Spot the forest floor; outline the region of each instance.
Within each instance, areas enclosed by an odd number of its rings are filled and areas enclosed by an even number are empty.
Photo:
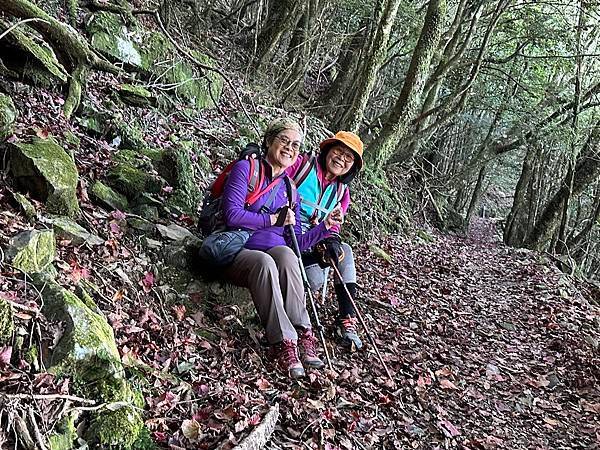
[[[102,289],[98,303],[113,327],[128,374],[146,398],[146,423],[154,439],[165,448],[232,448],[260,422],[271,406],[278,403],[281,415],[268,448],[318,448],[329,449],[396,448],[543,449],[600,448],[600,360],[598,352],[600,310],[585,299],[594,294],[573,282],[536,253],[508,248],[498,243],[492,223],[477,220],[469,238],[420,232],[411,237],[383,239],[374,243],[390,256],[389,262],[375,255],[367,243],[356,246],[360,288],[359,304],[381,351],[394,376],[395,385],[388,380],[370,344],[357,353],[346,353],[335,343],[333,299],[329,298],[319,308],[334,358],[334,371],[312,371],[304,380],[292,381],[275,370],[264,346],[259,324],[240,322],[236,306],[212,303],[191,291],[187,304],[167,304],[159,294],[138,241],[121,232],[123,217],[97,209],[88,211],[98,229],[111,236],[100,251],[60,241],[58,265],[64,285],[75,285],[82,277],[94,282]],[[58,380],[22,360],[16,368],[0,357],[3,392],[66,393],[70,391],[68,380]],[[35,292],[14,273],[2,271],[0,295],[36,309],[40,301]],[[39,326],[41,340],[48,345],[61,334],[60,326],[23,309],[16,316],[21,328],[28,330]],[[28,227],[6,201],[5,188],[0,186],[0,226],[7,235]],[[56,400],[38,401],[49,424],[56,412]]]
[[[268,448],[280,449],[449,448],[482,449],[600,449],[600,311],[597,292],[557,270],[550,260],[533,252],[508,248],[499,242],[492,222],[476,220],[468,237],[424,231],[361,243],[355,246],[360,288],[357,301],[396,383],[390,382],[368,341],[363,352],[346,353],[336,344],[334,331],[335,301],[330,297],[321,302],[320,314],[334,359],[334,371],[311,371],[305,379],[293,382],[275,369],[264,348],[261,328],[256,320],[242,321],[239,307],[204,297],[201,290],[190,289],[184,301],[167,302],[171,287],[155,275],[158,262],[141,237],[128,229],[126,213],[105,211],[89,201],[85,181],[102,177],[115,151],[109,139],[91,136],[59,117],[60,99],[56,94],[25,88],[14,98],[22,112],[16,134],[61,135],[69,130],[82,140],[79,148],[74,150],[81,179],[79,198],[86,227],[106,240],[100,247],[76,246],[68,241],[58,241],[57,266],[61,285],[73,289],[82,278],[98,286],[94,299],[112,326],[128,377],[144,394],[146,424],[156,442],[163,448],[232,448],[254,429],[273,405],[279,404],[280,417]],[[69,379],[57,379],[8,347],[0,348],[0,383],[3,394],[41,394],[36,402],[41,432],[51,429],[65,403],[59,396],[74,393]],[[17,335],[40,346],[42,356],[62,335],[62,324],[49,322],[39,312],[42,299],[18,272],[0,264],[0,295],[22,308],[16,309]],[[180,124],[189,134],[205,136],[200,142],[208,156],[217,141],[230,142],[233,131],[204,116],[193,123],[176,110],[165,121],[154,111],[141,111],[138,118],[147,124],[154,147],[169,146],[170,127]],[[0,248],[19,231],[32,228],[11,204],[9,187],[0,177]],[[95,80],[95,100],[107,94],[116,81],[102,75]],[[15,430],[0,422],[0,445],[11,445]],[[30,400],[12,396],[13,408],[28,407]],[[373,244],[388,253],[389,261],[375,255]],[[179,217],[179,225],[189,225],[189,217]],[[43,204],[36,205],[43,216]]]

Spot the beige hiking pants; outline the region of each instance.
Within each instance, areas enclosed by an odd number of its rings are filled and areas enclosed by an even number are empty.
[[[296,328],[312,328],[306,307],[303,284],[299,267],[298,259],[290,248],[285,246],[276,246],[266,252],[262,251],[243,249],[236,257],[233,263],[226,270],[226,276],[236,285],[249,288],[252,298],[261,321],[266,330],[266,336],[269,343],[274,344],[286,339],[298,340]]]

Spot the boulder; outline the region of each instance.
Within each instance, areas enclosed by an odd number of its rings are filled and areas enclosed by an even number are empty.
[[[35,138],[28,142],[20,142],[9,144],[10,158],[10,169],[15,179],[15,183],[19,190],[28,192],[35,198],[46,203],[48,212],[72,217],[79,213],[79,206],[76,193],[78,181],[78,173],[74,162],[64,149],[53,139],[43,139]]]
[[[93,199],[102,206],[115,210],[126,211],[129,207],[127,198],[114,190],[100,181],[96,181],[93,185],[90,192]]]
[[[165,151],[163,157],[156,165],[159,173],[174,189],[173,195],[169,198],[168,205],[176,208],[180,211],[192,215],[196,212],[201,196],[200,191],[195,180],[195,170],[190,157],[191,146],[192,142],[184,142],[174,148]]]
[[[121,84],[118,90],[119,98],[125,103],[133,106],[142,107],[152,107],[156,106],[156,99],[150,91],[142,87],[129,84]]]
[[[0,141],[2,141],[12,134],[13,125],[17,118],[18,114],[11,97],[4,94],[0,93]]]
[[[186,100],[198,109],[211,108],[218,102],[222,91],[223,81],[219,75],[210,71],[203,72],[195,66],[194,62],[182,58],[179,52],[162,33],[152,32],[143,36],[144,44],[140,49],[143,67],[155,76],[160,76],[161,83],[177,86],[174,90],[174,94],[179,98]],[[188,52],[202,63],[210,66],[215,64],[210,57],[193,50]]]
[[[49,371],[58,375],[67,375],[72,377],[75,391],[86,398],[93,398],[102,403],[108,403],[115,406],[93,412],[86,438],[100,448],[130,448],[139,436],[143,426],[143,420],[138,410],[143,406],[143,400],[139,393],[135,392],[126,380],[112,329],[105,318],[96,307],[92,308],[72,292],[62,288],[54,279],[46,274],[38,274],[32,278],[44,299],[43,313],[51,320],[61,321],[64,327],[64,331],[48,361],[50,367]]]
[[[119,15],[117,14],[105,11],[99,11],[93,15],[87,26],[87,30],[91,36],[91,46],[98,51],[113,60],[139,68],[142,66],[142,58],[137,44],[134,40],[136,33],[129,30]]]
[[[199,243],[200,240],[193,235],[189,230],[183,227],[173,223],[167,226],[161,224],[157,224],[156,227],[160,235],[164,238],[169,239],[173,241],[182,241],[187,239],[192,243]]]
[[[30,230],[19,233],[11,239],[5,252],[9,262],[12,266],[28,274],[33,274],[43,272],[49,270],[56,255],[56,248],[54,232],[51,230]]]
[[[49,220],[52,223],[56,236],[62,239],[70,240],[72,244],[77,246],[86,243],[92,246],[100,245],[104,244],[104,240],[88,231],[80,225],[67,217],[55,217]]]

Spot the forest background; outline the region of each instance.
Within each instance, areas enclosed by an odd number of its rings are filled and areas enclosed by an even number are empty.
[[[58,241],[63,262],[58,274],[32,275],[33,285],[45,286],[54,278],[74,288],[88,278],[110,279],[88,272],[77,251],[59,242],[73,241],[74,226],[42,219],[47,212],[80,219],[89,231],[105,228],[104,252],[111,262],[125,256],[136,261],[137,246],[142,240],[144,248],[159,248],[155,239],[127,241],[134,251],[120,248],[127,230],[160,232],[161,238],[176,240],[193,227],[203,187],[248,142],[257,141],[270,118],[291,114],[308,129],[305,150],[316,149],[318,141],[344,128],[358,133],[366,144],[364,173],[352,183],[354,197],[345,237],[356,244],[387,236],[406,236],[419,230],[421,240],[432,241],[433,228],[468,235],[477,217],[485,217],[507,247],[526,248],[550,257],[551,262],[574,278],[596,285],[600,281],[600,1],[432,0],[429,1],[375,0],[374,1],[301,0],[0,0],[0,138],[5,142],[0,152],[3,184],[0,199],[11,205],[3,216],[2,244],[12,245],[13,232],[27,229],[29,221],[62,231],[62,241]],[[75,164],[75,186],[70,200],[39,186],[13,155],[16,152],[27,159],[28,147],[40,144],[52,156],[49,140],[65,149]],[[188,440],[177,441],[179,445],[202,441],[207,448],[224,439],[225,430],[181,431]],[[159,279],[176,282],[150,264],[139,269],[143,294],[153,293]],[[30,284],[16,272],[3,272],[3,292],[19,292]],[[45,355],[25,356],[27,347],[13,344],[2,362],[44,360]],[[111,291],[111,281],[96,294],[114,300],[130,301],[126,288]],[[168,425],[154,423],[154,441],[166,440]],[[23,424],[8,427],[32,428],[31,445],[37,436],[23,407]],[[461,434],[449,423],[441,426],[449,439]],[[108,308],[111,325],[120,324],[121,312]],[[95,421],[92,439],[109,439]],[[130,279],[138,268],[107,276]],[[24,290],[32,305],[39,305],[35,290]],[[257,421],[257,414],[249,415],[240,431]],[[378,246],[370,250],[384,259],[391,258]],[[99,204],[111,212],[103,215],[90,205]],[[162,220],[177,222],[179,226],[154,225]],[[42,435],[51,435],[52,427],[46,423]],[[169,247],[165,260],[179,254]],[[32,322],[32,317],[17,317],[16,321]]]

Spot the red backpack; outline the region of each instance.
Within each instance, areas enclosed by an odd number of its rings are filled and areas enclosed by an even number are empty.
[[[254,204],[265,192],[267,192],[277,185],[281,179],[279,178],[268,184],[264,189],[260,189],[264,181],[264,173],[262,160],[260,157],[260,149],[258,145],[252,143],[247,145],[245,149],[241,154],[239,158],[229,163],[208,188],[204,198],[198,221],[198,229],[204,238],[215,232],[220,231],[224,231],[226,228],[224,221],[222,209],[222,196],[227,179],[234,165],[239,161],[243,159],[248,159],[250,166],[248,184],[248,192],[245,201],[245,207],[247,208]],[[257,158],[252,157],[253,154],[258,154]]]

